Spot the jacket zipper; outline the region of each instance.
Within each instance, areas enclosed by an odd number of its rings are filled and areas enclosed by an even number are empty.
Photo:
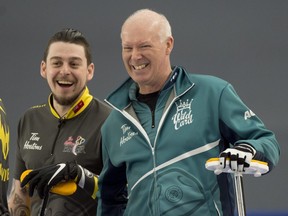
[[[152,123],[151,127],[154,128],[155,128],[155,111],[153,110],[151,111],[152,119]]]
[[[154,146],[152,146],[153,163],[154,169],[153,167],[154,173],[155,186],[154,190],[157,191],[157,186],[158,180],[156,168],[157,167],[156,162],[155,154],[156,142],[158,137],[158,133],[160,130],[163,124],[164,120],[165,119],[167,114],[171,107],[174,102],[183,95],[189,90],[192,88],[193,88],[194,84],[184,92],[181,94],[175,97],[170,103],[166,111],[164,109],[164,112],[160,120],[156,135],[154,142]],[[157,200],[154,196],[155,200],[154,210],[156,214],[159,214],[159,210],[157,207],[156,200]],[[155,128],[155,114],[153,110],[152,115],[152,127],[154,126]]]
[[[55,145],[56,145],[56,141],[58,138],[62,125],[65,123],[63,118],[60,118],[59,120],[57,133],[53,142],[51,151],[51,155],[55,154],[54,153]]]

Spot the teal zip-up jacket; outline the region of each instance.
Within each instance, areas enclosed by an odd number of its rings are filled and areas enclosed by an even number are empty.
[[[212,172],[205,169],[205,163],[209,158],[218,157],[223,150],[234,145],[245,143],[249,144],[255,148],[257,152],[254,158],[260,160],[268,162],[270,170],[278,163],[280,151],[279,146],[273,132],[267,129],[262,122],[242,101],[228,82],[212,76],[191,74],[186,72],[183,67],[174,67],[172,74],[159,94],[154,114],[146,104],[138,102],[136,98],[137,86],[130,78],[126,81],[116,90],[106,100],[114,109],[102,127],[102,148],[104,166],[99,178],[98,207],[97,216],[110,216],[126,215],[133,216],[187,215],[208,216],[223,215],[232,216],[234,211],[234,192],[231,175],[223,173],[217,176]],[[128,195],[125,199],[127,189]]]

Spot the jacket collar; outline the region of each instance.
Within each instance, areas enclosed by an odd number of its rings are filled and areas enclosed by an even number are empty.
[[[124,80],[123,84],[110,94],[105,101],[109,103],[113,106],[118,108],[119,109],[123,109],[128,106],[131,102],[131,101],[136,99],[136,93],[138,90],[138,86],[130,77],[125,81]],[[174,66],[170,77],[165,84],[162,90],[161,91],[167,90],[173,86],[174,86],[175,92],[176,92],[176,96],[181,94],[187,90],[185,89],[187,89],[193,85],[193,82],[191,81],[184,68],[179,66]]]
[[[57,118],[70,119],[78,115],[83,112],[88,105],[89,105],[93,98],[93,96],[89,94],[89,91],[87,86],[83,91],[81,96],[78,98],[65,115],[65,116],[60,117],[54,108],[51,103],[52,99],[52,93],[50,94],[48,98],[48,102],[50,109],[51,113]]]

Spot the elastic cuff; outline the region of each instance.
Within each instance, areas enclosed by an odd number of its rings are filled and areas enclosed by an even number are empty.
[[[250,149],[252,152],[253,157],[256,153],[256,152],[255,148],[251,145],[246,143],[242,143],[237,146],[242,146],[242,147]]]

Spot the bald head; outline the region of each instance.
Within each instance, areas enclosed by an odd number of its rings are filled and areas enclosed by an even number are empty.
[[[154,31],[158,32],[161,42],[165,41],[167,38],[172,36],[171,27],[168,20],[167,19],[164,15],[156,12],[149,9],[142,9],[135,12],[127,18],[123,25],[122,24],[121,34],[121,38],[126,29],[127,26],[132,26],[141,28],[145,28],[148,31]]]
[[[131,16],[127,18],[123,25],[121,30],[122,52],[122,58],[126,69],[131,78],[138,84],[140,94],[146,94],[158,91],[161,89],[168,78],[171,72],[170,55],[173,48],[173,44],[174,40],[171,34],[171,27],[165,16],[148,9],[145,9],[134,12]]]

